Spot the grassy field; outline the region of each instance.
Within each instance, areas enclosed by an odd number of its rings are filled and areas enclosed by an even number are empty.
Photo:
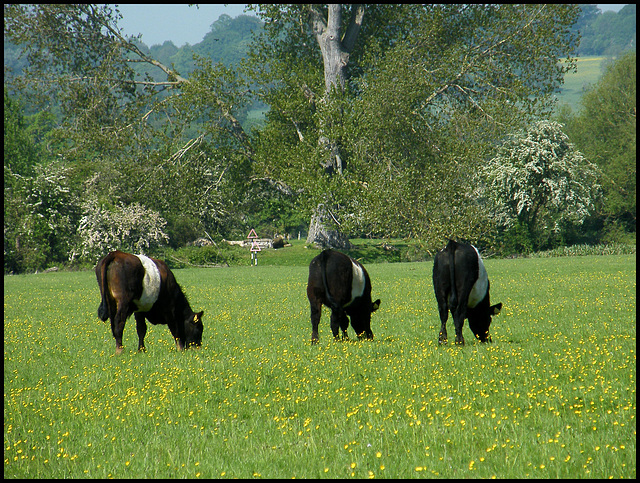
[[[492,325],[493,345],[477,344],[465,326],[466,347],[436,345],[439,322],[431,284],[431,262],[366,265],[373,282],[373,295],[383,303],[372,319],[373,341],[333,342],[327,314],[323,313],[318,346],[311,346],[305,266],[270,266],[175,270],[193,308],[205,311],[203,349],[178,353],[165,326],[151,326],[147,338],[148,353],[138,354],[135,324],[131,319],[125,330],[125,353],[116,357],[109,325],[96,317],[100,294],[92,272],[38,274],[4,277],[4,478],[116,477],[263,478],[425,477],[576,478],[636,477],[636,256],[620,255],[486,261],[494,301],[506,305]]]
[[[590,57],[582,57],[578,58],[577,67],[577,72],[567,73],[564,78],[564,83],[559,94],[557,94],[559,106],[566,104],[570,105],[574,112],[581,110],[580,100],[586,87],[593,86],[597,83],[603,73],[602,65],[606,58],[604,57],[588,56]]]

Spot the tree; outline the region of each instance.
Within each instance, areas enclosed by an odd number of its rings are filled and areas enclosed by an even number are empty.
[[[66,256],[73,241],[77,211],[76,198],[69,186],[69,169],[60,162],[53,161],[36,138],[41,137],[46,138],[46,131],[41,122],[45,115],[35,116],[29,121],[23,114],[21,104],[9,95],[5,87],[4,98],[4,214],[3,222],[4,242],[4,273],[42,269]]]
[[[5,86],[4,93],[4,139],[4,166],[5,172],[9,169],[12,173],[25,176],[34,174],[34,166],[37,162],[38,158],[38,150],[33,140],[27,131],[27,125],[22,112],[22,104],[10,96]],[[6,174],[4,180],[6,189],[8,180]]]
[[[297,5],[287,6],[262,4],[260,15],[265,22],[266,38],[256,47],[254,63],[266,61],[271,65],[282,62],[287,66],[292,55],[303,61],[304,65],[310,67],[310,60],[319,53],[323,68],[321,74],[313,68],[315,79],[308,78],[297,87],[303,90],[308,101],[313,103],[316,116],[314,140],[318,147],[313,150],[316,161],[328,176],[343,175],[345,160],[340,143],[340,133],[344,108],[343,101],[350,68],[350,57],[354,50],[362,25],[366,7],[360,4],[356,5]],[[348,236],[335,229],[328,229],[325,225],[338,219],[334,213],[337,208],[329,192],[317,202],[310,225],[307,242],[340,248],[349,248]],[[291,117],[300,141],[304,143],[304,136],[297,121],[297,115],[287,109],[286,117]],[[308,47],[315,44],[319,52]],[[300,69],[296,67],[294,75],[300,73]],[[258,75],[263,76],[267,71],[261,71]],[[320,74],[324,82],[320,83]],[[299,45],[292,44],[292,40]],[[264,78],[259,80],[264,83]]]
[[[79,201],[75,193],[70,189],[69,168],[59,161],[35,164],[33,177],[23,177],[5,169],[5,177],[13,178],[11,191],[5,189],[4,252],[4,266],[5,272],[43,269],[53,264],[66,260],[74,245],[77,223],[79,216]]]
[[[481,213],[468,188],[477,167],[504,133],[551,109],[549,94],[559,85],[566,70],[574,67],[574,58],[563,64],[557,61],[570,55],[578,39],[568,30],[578,13],[578,7],[565,5],[385,5],[261,5],[265,30],[254,43],[247,62],[237,71],[201,58],[188,78],[150,56],[134,39],[124,38],[117,27],[119,13],[107,6],[75,5],[5,6],[5,37],[27,47],[31,67],[22,78],[59,101],[63,119],[58,131],[65,162],[73,163],[79,176],[98,181],[92,184],[115,198],[99,201],[111,206],[141,204],[167,220],[166,233],[173,239],[182,229],[178,222],[187,218],[201,230],[213,226],[225,231],[244,217],[242,199],[252,189],[267,186],[296,201],[299,208],[310,215],[323,207],[332,226],[342,233],[431,237],[432,245],[441,244],[438,235],[467,233],[473,238],[482,235],[485,217],[474,222],[475,214]],[[265,126],[248,133],[236,116],[254,95],[270,107]]]
[[[201,236],[206,229],[214,233],[219,226],[226,226],[235,214],[229,207],[243,194],[250,146],[249,137],[234,114],[247,102],[241,94],[247,89],[243,82],[227,69],[204,62],[199,65],[199,76],[194,74],[192,82],[177,71],[153,58],[134,38],[124,38],[117,25],[120,14],[109,6],[81,5],[12,5],[4,7],[5,37],[24,47],[30,64],[21,75],[6,78],[13,89],[19,89],[60,108],[62,122],[53,130],[59,142],[55,156],[64,158],[82,179],[77,183],[80,188],[112,193],[113,199],[99,201],[111,205],[120,202],[126,207],[137,203],[159,213],[172,224],[166,228],[172,238],[182,241],[186,233]],[[85,196],[100,198],[99,193],[91,191]],[[94,183],[82,183],[88,179],[96,179]],[[229,200],[222,207],[219,200]]]
[[[348,56],[346,88],[327,96],[326,67],[313,30],[314,22],[306,6],[272,7],[275,12],[265,18],[265,34],[252,53],[252,71],[263,87],[260,93],[271,108],[265,129],[259,135],[255,168],[304,193],[309,212],[321,205],[331,213],[332,224],[347,233],[428,237],[432,246],[441,245],[443,236],[457,234],[475,239],[491,228],[475,215],[481,212],[469,192],[470,176],[504,133],[551,111],[549,94],[561,83],[565,71],[576,64],[560,64],[558,60],[569,56],[578,39],[568,30],[579,12],[577,7],[563,5],[525,6],[436,5],[366,6],[355,47]],[[328,165],[322,137],[334,140],[340,154]],[[342,23],[345,30],[352,20],[347,16]],[[327,19],[331,11],[322,7]]]
[[[600,193],[599,170],[579,152],[562,131],[562,126],[555,121],[537,121],[531,127],[512,136],[500,146],[497,155],[481,168],[480,176],[484,182],[482,193],[488,203],[487,207],[499,226],[505,229],[525,227],[534,249],[542,249],[554,233],[560,233],[565,224],[581,224],[594,210],[595,203]]]
[[[83,213],[78,225],[78,243],[70,256],[71,260],[79,256],[94,263],[106,253],[116,249],[137,253],[143,253],[170,240],[164,230],[166,223],[158,213],[148,209],[137,203],[126,206],[120,203],[110,209],[106,209],[94,199],[83,200],[82,207]]]
[[[596,5],[581,5],[582,14],[574,26],[574,31],[579,31],[582,37],[577,52],[580,56],[593,55],[602,55],[615,56],[626,50],[635,49],[636,23],[636,4],[628,4],[617,12],[600,12]]]
[[[605,231],[611,231],[613,238],[620,236],[619,230],[628,233],[635,233],[636,229],[636,51],[624,55],[608,66],[606,71],[598,83],[587,91],[581,99],[583,109],[576,115],[565,112],[560,119],[567,124],[567,132],[580,150],[602,170],[603,200],[598,209],[598,216],[604,220]]]

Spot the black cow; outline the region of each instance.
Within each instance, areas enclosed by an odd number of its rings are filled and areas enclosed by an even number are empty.
[[[456,334],[455,344],[464,344],[462,330],[464,319],[468,318],[470,329],[479,340],[483,342],[491,341],[489,330],[493,315],[497,315],[501,311],[502,303],[490,305],[489,289],[490,285],[485,267],[477,250],[474,246],[449,240],[448,245],[435,256],[433,271],[433,282],[441,323],[441,327],[439,335],[439,344],[447,343],[446,321],[450,310],[453,316]]]
[[[114,250],[98,262],[95,270],[101,294],[101,301],[98,311],[99,318],[104,321],[110,318],[112,331],[116,344],[116,353],[122,353],[122,335],[127,318],[134,312],[139,340],[139,351],[145,351],[144,340],[147,330],[145,319],[154,324],[167,324],[176,342],[177,348],[181,350],[192,345],[199,347],[202,341],[203,327],[202,318],[203,312],[196,313],[191,310],[189,303],[171,271],[163,261],[149,258],[143,255],[134,255]]]
[[[309,276],[307,288],[307,293],[310,304],[312,329],[312,343],[317,343],[319,339],[318,328],[323,304],[331,308],[331,329],[337,341],[340,327],[343,332],[342,339],[348,339],[347,330],[350,318],[351,324],[359,339],[364,338],[373,339],[373,334],[370,327],[371,313],[378,309],[380,305],[379,299],[372,303],[371,296],[371,284],[369,276],[365,268],[357,261],[342,253],[328,249],[322,252],[311,261],[309,268]]]

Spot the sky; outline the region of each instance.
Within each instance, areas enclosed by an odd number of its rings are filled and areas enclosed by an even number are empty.
[[[224,13],[234,18],[242,14],[245,4],[201,4],[197,7],[184,4],[118,4],[118,9],[124,18],[117,23],[125,35],[133,35],[142,34],[142,41],[148,46],[163,43],[170,39],[177,47],[181,47],[188,43],[192,45],[199,43],[211,29],[211,25]],[[253,11],[247,15],[256,15]]]
[[[192,45],[199,43],[210,30],[210,26],[218,19],[221,14],[226,14],[234,18],[243,13],[244,4],[200,4],[199,8],[185,4],[122,4],[117,7],[124,18],[118,24],[126,35],[133,35],[142,34],[142,41],[149,46],[162,43],[170,39],[177,47],[181,47],[188,43]],[[618,11],[626,4],[597,4],[601,11]],[[248,12],[249,15],[255,15],[254,12]]]

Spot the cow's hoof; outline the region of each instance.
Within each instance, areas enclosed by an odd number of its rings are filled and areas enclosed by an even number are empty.
[[[116,347],[116,352],[115,350],[116,355],[122,354],[124,348],[122,347],[124,346],[119,346],[121,347]]]

